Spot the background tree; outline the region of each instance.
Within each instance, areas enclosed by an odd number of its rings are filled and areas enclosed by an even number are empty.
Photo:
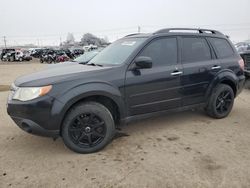
[[[104,45],[108,43],[108,41],[106,41],[106,40],[102,38],[98,38],[98,37],[90,33],[86,33],[86,35],[85,33],[81,39],[80,44],[84,46],[89,45],[93,44],[92,45],[100,46]]]
[[[74,44],[75,43],[75,39],[73,34],[72,33],[68,33],[66,40],[66,43],[70,44]]]

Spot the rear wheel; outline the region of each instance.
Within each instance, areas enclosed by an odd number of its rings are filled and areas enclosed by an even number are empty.
[[[49,58],[48,62],[50,65],[53,61],[53,59],[51,58]]]
[[[85,102],[87,103],[82,103],[72,108],[67,115],[63,123],[62,128],[62,134],[63,140],[66,146],[70,149],[76,152],[81,153],[91,153],[96,152],[100,150],[106,146],[112,139],[114,135],[115,131],[115,126],[113,118],[110,112],[106,107],[101,104],[94,102]]]
[[[218,118],[218,119],[226,117],[231,112],[234,102],[234,93],[232,89],[229,85],[223,84],[219,84],[213,91],[213,92],[210,98],[207,106],[206,111],[208,115],[214,118]]]

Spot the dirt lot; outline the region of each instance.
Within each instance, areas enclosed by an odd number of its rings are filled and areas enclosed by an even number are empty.
[[[4,91],[0,92],[0,187],[158,187],[226,187],[250,187],[250,90],[245,89],[236,100],[233,110],[227,119],[215,120],[208,117],[201,111],[188,111],[164,116],[131,124],[123,128],[122,132],[128,134],[116,139],[102,151],[94,154],[84,155],[73,153],[64,146],[61,139],[55,140],[29,135],[18,128],[7,115],[5,105],[8,92]],[[9,85],[17,76],[38,70],[46,66],[37,63],[5,65],[0,63],[0,85]]]

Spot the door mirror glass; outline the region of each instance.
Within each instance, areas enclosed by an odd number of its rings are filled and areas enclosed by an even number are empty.
[[[152,59],[149,57],[144,56],[140,56],[136,58],[135,61],[134,60],[137,69],[147,69],[152,68]]]

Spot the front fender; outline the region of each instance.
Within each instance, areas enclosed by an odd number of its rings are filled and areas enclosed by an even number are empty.
[[[124,113],[124,104],[122,95],[119,89],[115,87],[110,84],[101,82],[96,82],[94,83],[88,83],[76,86],[72,88],[66,92],[56,97],[56,99],[54,103],[51,111],[52,115],[57,122],[58,125],[60,126],[63,120],[66,113],[72,105],[81,100],[87,97],[99,95],[97,96],[104,96],[109,98],[114,101],[117,105],[119,109],[120,117],[123,118],[125,114]]]

